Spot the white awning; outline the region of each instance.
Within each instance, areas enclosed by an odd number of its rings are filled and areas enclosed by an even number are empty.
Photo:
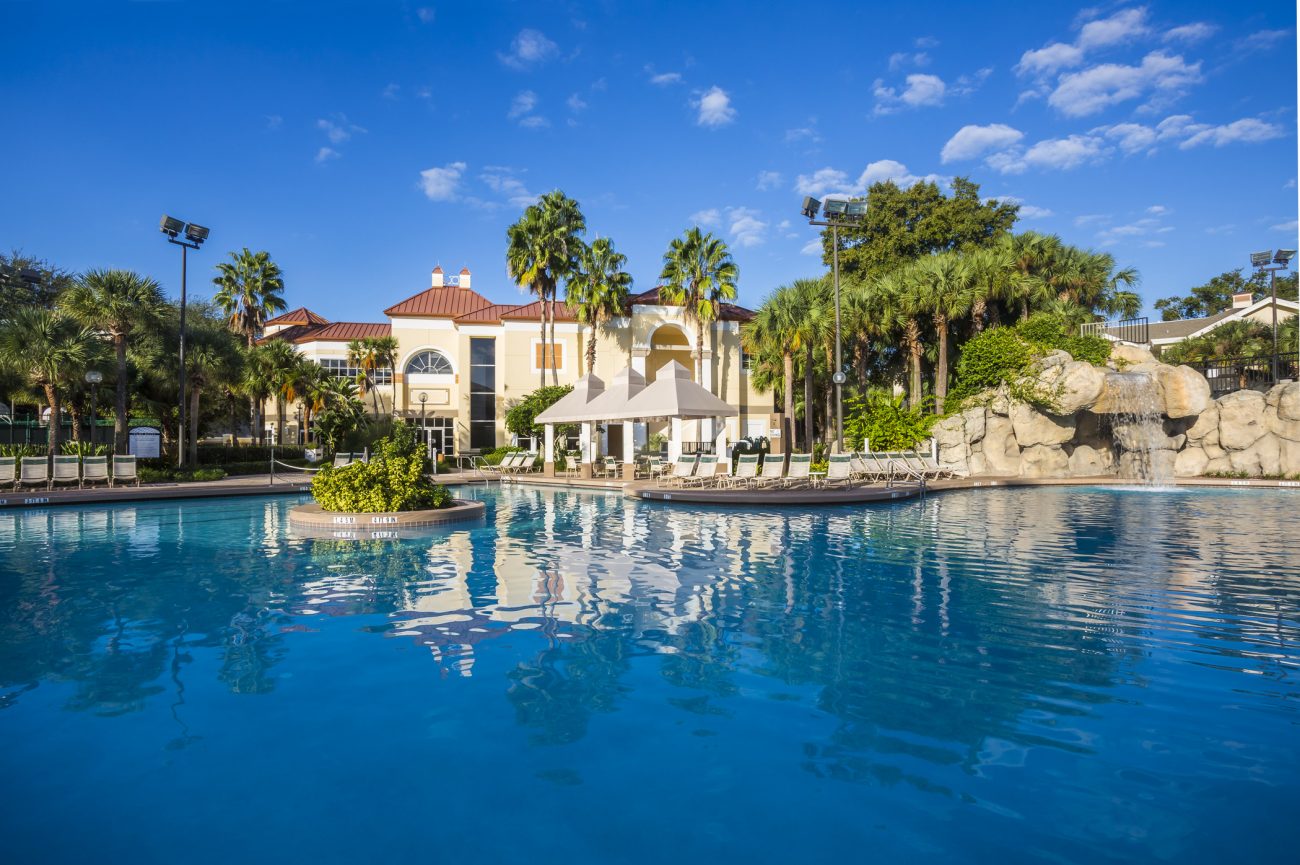
[[[589,405],[606,391],[602,380],[590,373],[575,381],[572,391],[535,417],[536,424],[585,422],[591,419],[587,415]]]

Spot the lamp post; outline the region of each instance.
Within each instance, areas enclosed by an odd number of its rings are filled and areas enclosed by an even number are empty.
[[[1272,347],[1271,370],[1272,382],[1276,383],[1280,379],[1279,360],[1279,336],[1277,314],[1276,272],[1288,269],[1290,260],[1297,254],[1295,249],[1279,249],[1274,252],[1268,250],[1251,254],[1251,263],[1259,272],[1268,271],[1270,275],[1272,326]],[[1300,354],[1297,361],[1300,362]]]
[[[177,464],[182,467],[185,462],[185,444],[187,415],[186,398],[185,342],[186,330],[187,254],[190,249],[198,250],[209,234],[209,229],[192,223],[188,224],[165,214],[160,221],[160,229],[168,238],[168,242],[180,246],[182,250],[182,283],[180,300],[179,349],[179,422],[177,442],[178,446]],[[185,239],[177,239],[183,231]]]
[[[840,228],[852,228],[867,212],[867,202],[830,199],[823,204],[817,199],[805,196],[800,213],[808,219],[810,225],[829,227],[832,231],[835,355],[836,368],[832,376],[835,389],[835,415],[836,423],[834,452],[843,452],[843,433],[842,388],[847,379],[843,368],[840,301],[839,244],[838,233]],[[826,218],[822,222],[816,219],[820,210]]]
[[[426,449],[426,453],[432,463],[431,442],[427,431],[425,427],[425,416],[426,404],[428,400],[428,393],[422,391],[419,395],[418,399],[421,405],[420,428],[420,435],[425,439]]]
[[[85,373],[84,379],[91,387],[91,406],[90,445],[95,445],[97,422],[96,416],[97,406],[97,399],[99,386],[103,379],[103,375],[100,371],[94,370],[90,370]]]

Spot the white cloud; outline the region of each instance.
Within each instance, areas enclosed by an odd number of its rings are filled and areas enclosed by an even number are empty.
[[[432,97],[432,90],[428,85],[424,85],[417,88],[414,95],[419,99],[426,100],[430,100]]]
[[[702,210],[692,214],[688,217],[688,221],[701,227],[713,227],[720,224],[721,216],[720,211],[714,207],[710,209]]]
[[[527,190],[523,182],[515,176],[511,169],[503,166],[485,166],[479,178],[489,189],[498,194],[504,196],[510,205],[516,207],[526,207],[536,202],[539,196]]]
[[[908,66],[926,67],[930,61],[928,53],[922,51],[917,53],[905,52],[897,52],[891,55],[888,60],[888,67],[892,73]]]
[[[813,255],[822,256],[824,249],[821,239],[814,239],[807,242],[801,249],[801,254],[806,255]]]
[[[700,96],[693,104],[698,110],[697,124],[702,126],[715,127],[727,125],[734,121],[736,114],[736,109],[732,107],[730,97],[723,89],[715,85]]]
[[[1217,148],[1236,143],[1254,143],[1281,137],[1285,133],[1280,126],[1252,118],[1244,118],[1225,125],[1202,127],[1188,127],[1195,132],[1178,146],[1183,150],[1207,144]]]
[[[1148,33],[1145,6],[1120,11],[1107,18],[1089,20],[1081,27],[1078,35],[1073,43],[1053,42],[1042,48],[1025,51],[1015,69],[1016,73],[1023,76],[1042,77],[1051,75],[1061,70],[1083,65],[1087,52],[1132,40]]]
[[[393,83],[389,83],[381,92],[381,97],[387,100],[397,100],[400,95],[400,85]]]
[[[733,241],[743,249],[760,245],[765,241],[765,232],[769,224],[760,220],[761,213],[753,209],[742,207],[732,207],[727,209],[727,213],[730,225],[729,230]]]
[[[546,117],[535,115],[529,115],[518,119],[519,127],[533,129],[549,127],[550,123]]]
[[[1020,174],[1031,168],[1050,170],[1069,170],[1102,159],[1108,151],[1102,138],[1089,135],[1071,135],[1064,138],[1050,139],[1039,141],[1023,152],[1016,148],[992,154],[984,161],[988,166],[1005,174]]]
[[[1243,118],[1224,125],[1197,123],[1191,115],[1171,115],[1152,127],[1135,123],[1124,123],[1092,129],[1091,134],[1099,134],[1116,141],[1126,155],[1143,151],[1154,153],[1157,143],[1177,141],[1180,149],[1189,149],[1204,145],[1220,147],[1238,143],[1254,143],[1273,139],[1286,134],[1281,126],[1255,118]]]
[[[543,64],[558,53],[558,46],[537,29],[525,28],[516,35],[512,42],[508,53],[498,53],[498,59],[504,64],[512,68],[522,70]]]
[[[329,147],[320,147],[315,157],[315,163],[320,164],[335,159],[339,158],[341,154],[337,151]]]
[[[776,171],[763,170],[759,172],[757,179],[757,189],[760,191],[766,191],[779,187],[783,180],[782,174]]]
[[[1116,141],[1121,151],[1127,155],[1149,150],[1156,144],[1158,136],[1155,130],[1150,127],[1134,123],[1122,123],[1107,127],[1100,127],[1092,132],[1104,134],[1108,138]]]
[[[1271,226],[1271,230],[1285,232],[1296,232],[1299,227],[1300,229],[1300,221],[1293,220]]]
[[[1146,209],[1148,215],[1129,223],[1107,227],[1099,231],[1096,236],[1101,245],[1110,246],[1122,241],[1133,242],[1140,246],[1153,248],[1165,246],[1164,241],[1158,240],[1158,236],[1174,232],[1174,228],[1165,224],[1162,219],[1169,214],[1169,210],[1157,205]]]
[[[1162,39],[1166,42],[1183,42],[1191,44],[1205,40],[1214,34],[1218,29],[1215,25],[1205,22],[1196,22],[1172,28],[1163,34]]]
[[[683,79],[681,74],[676,72],[670,72],[666,73],[652,74],[650,78],[650,83],[659,86],[665,86],[682,83]]]
[[[340,144],[349,140],[354,134],[367,132],[364,128],[350,122],[344,114],[335,114],[329,119],[317,119],[317,128],[323,131],[331,144]]]
[[[1288,189],[1293,189],[1297,188],[1297,178],[1293,177],[1285,183],[1283,188]]]
[[[1189,85],[1202,81],[1199,61],[1188,65],[1180,55],[1169,55],[1159,50],[1146,55],[1138,66],[1111,63],[1098,65],[1079,72],[1062,75],[1057,86],[1048,98],[1049,104],[1067,116],[1086,116],[1122,102],[1153,94],[1164,100],[1177,97]]]
[[[969,95],[981,87],[993,71],[992,67],[984,67],[969,75],[960,75],[949,89],[950,93],[960,96]]]
[[[1239,50],[1249,51],[1256,50],[1267,50],[1275,44],[1288,38],[1291,34],[1291,30],[1279,29],[1257,31],[1237,41],[1236,46]]]
[[[795,189],[800,195],[819,197],[830,191],[843,190],[849,186],[847,173],[826,166],[810,175],[800,175],[796,178]]]
[[[1107,214],[1084,214],[1075,218],[1073,222],[1076,227],[1085,227],[1091,225],[1100,224],[1108,221],[1111,217]]]
[[[1023,132],[1004,124],[993,123],[985,126],[973,125],[964,126],[948,140],[941,151],[941,162],[946,163],[959,160],[973,159],[991,151],[1004,150],[1020,141],[1024,136]]]
[[[904,164],[895,160],[884,159],[869,163],[855,182],[850,182],[846,173],[835,168],[827,167],[819,170],[810,175],[800,175],[796,178],[795,191],[802,195],[851,197],[864,195],[872,184],[885,181],[892,181],[902,187],[909,187],[918,182],[945,182],[946,178],[933,174],[921,176],[912,174]]]
[[[892,87],[885,86],[882,80],[877,79],[873,85],[873,93],[877,101],[873,112],[879,115],[892,113],[902,106],[915,108],[942,105],[946,90],[946,84],[938,75],[917,73],[906,76],[906,85],[901,92]]]
[[[572,112],[578,113],[584,110],[588,107],[588,103],[577,93],[573,93],[568,99],[566,104]]]
[[[1050,217],[1054,213],[1049,209],[1040,207],[1033,205],[1021,205],[1018,213],[1021,218],[1028,219],[1037,219]]]
[[[434,7],[426,7],[417,7],[416,14],[419,20],[423,23],[432,23],[435,19],[436,13]]]
[[[528,89],[517,94],[513,99],[507,115],[508,119],[515,119],[532,112],[538,103],[538,98],[535,92]]]
[[[456,199],[461,178],[467,167],[466,162],[456,161],[445,165],[424,170],[420,172],[420,187],[427,198],[434,201],[450,201]]]
[[[821,137],[815,128],[809,127],[786,129],[784,139],[787,144],[807,141],[813,144],[820,143]]]
[[[1014,69],[1019,75],[1049,75],[1061,69],[1079,65],[1083,62],[1084,54],[1082,50],[1073,45],[1061,43],[1052,43],[1043,48],[1026,51]]]
[[[1168,208],[1162,205],[1153,205],[1146,208],[1146,213],[1156,216],[1166,215],[1171,212]]]
[[[1236,228],[1235,224],[1225,224],[1206,228],[1204,233],[1212,235],[1219,235],[1232,234]]]

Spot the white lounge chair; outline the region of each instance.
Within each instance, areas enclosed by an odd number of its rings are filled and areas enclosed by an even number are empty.
[[[82,485],[80,467],[80,457],[76,455],[55,455],[53,459],[53,473],[50,483],[51,488],[59,484],[76,484],[80,489]]]
[[[852,467],[850,454],[839,453],[829,455],[826,475],[816,483],[823,487],[835,484],[848,486],[852,484]]]
[[[920,482],[925,480],[925,475],[909,465],[904,454],[900,453],[885,453],[877,455],[878,459],[882,461],[889,467],[891,474],[891,481],[900,478],[904,478]]]
[[[15,489],[25,486],[45,485],[46,489],[50,489],[49,463],[47,458],[42,456],[26,456],[21,459],[18,478],[15,484]]]
[[[715,481],[716,472],[718,465],[718,459],[716,455],[705,454],[700,456],[694,475],[683,480],[683,486],[690,487],[701,487],[712,485]]]
[[[787,487],[808,482],[810,477],[812,454],[791,454],[789,460],[789,467],[785,476],[782,480],[782,486]]]
[[[334,468],[342,467],[350,464],[353,460],[353,454],[341,452],[334,455],[333,464]]]
[[[520,452],[512,452],[505,455],[501,461],[494,467],[490,466],[487,468],[503,476],[509,474],[513,474],[522,463]]]
[[[783,455],[767,454],[763,459],[760,472],[753,481],[753,486],[760,487],[782,483],[784,476],[784,459]]]
[[[952,478],[963,474],[951,467],[939,464],[933,456],[926,454],[917,454],[918,458],[923,466],[933,473],[935,478]]]
[[[852,464],[853,468],[853,473],[862,479],[870,482],[883,481],[887,482],[891,480],[893,472],[889,465],[879,460],[876,454],[867,452],[853,454]]]
[[[83,488],[87,485],[98,483],[108,484],[109,478],[108,458],[104,456],[86,456],[82,464],[82,482]]]
[[[660,475],[658,481],[661,486],[683,486],[687,480],[693,476],[698,460],[695,456],[680,458],[674,465],[671,471]]]
[[[114,455],[112,462],[112,472],[110,486],[116,486],[119,482],[128,483],[134,482],[136,486],[141,485],[137,470],[137,463],[135,455]]]
[[[935,464],[927,464],[924,458],[919,453],[913,452],[901,454],[910,469],[917,474],[927,479],[937,479],[945,475],[945,470]]]
[[[729,476],[725,475],[720,478],[719,483],[720,487],[732,488],[751,487],[757,478],[759,454],[742,454],[737,457],[734,474]]]
[[[0,457],[0,484],[9,485],[16,485],[16,481],[17,461],[15,457]]]

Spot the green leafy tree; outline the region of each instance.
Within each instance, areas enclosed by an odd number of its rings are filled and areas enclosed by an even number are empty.
[[[788,449],[793,447],[794,417],[794,379],[795,375],[794,354],[798,314],[795,292],[792,286],[781,286],[766,298],[753,319],[742,327],[742,342],[747,352],[756,357],[770,368],[762,370],[769,380],[776,378],[775,368],[779,362],[780,390],[783,400],[783,434]]]
[[[370,393],[376,416],[381,412],[377,387],[377,372],[382,369],[391,369],[395,364],[399,347],[397,338],[390,336],[367,337],[349,342],[347,346],[349,363],[360,370],[357,382],[361,394]]]
[[[953,253],[939,253],[916,262],[912,267],[916,272],[911,284],[919,294],[915,304],[930,315],[934,331],[937,350],[933,390],[936,414],[944,414],[949,380],[949,348],[951,323],[956,319],[966,316],[971,308],[971,270],[963,265],[958,255]]]
[[[598,329],[605,327],[612,318],[623,314],[632,283],[632,276],[624,271],[627,261],[626,256],[616,252],[609,238],[598,238],[588,247],[583,249],[577,269],[566,285],[566,302],[580,322],[590,327],[591,337],[587,346],[587,373],[593,372],[596,358],[596,334]]]
[[[218,276],[212,280],[217,287],[215,301],[227,317],[231,328],[244,336],[249,347],[253,345],[267,320],[287,308],[283,299],[284,283],[282,271],[266,251],[252,252],[246,247],[237,253],[230,253],[231,261],[217,263]]]
[[[238,389],[251,403],[253,416],[252,423],[254,436],[259,444],[263,444],[265,435],[264,409],[266,401],[276,392],[276,371],[271,342],[254,345],[245,349],[241,377],[237,384]]]
[[[1205,284],[1193,287],[1187,295],[1159,298],[1154,304],[1155,309],[1161,312],[1162,320],[1168,321],[1189,318],[1199,318],[1209,316],[1231,307],[1233,294],[1248,293],[1256,295],[1268,290],[1267,277],[1258,271],[1248,277],[1243,275],[1243,268],[1224,272],[1212,278]]]
[[[313,479],[312,492],[318,503],[327,511],[362,513],[382,513],[448,507],[454,502],[447,488],[433,483],[425,473],[426,461],[408,424],[401,424],[394,428],[393,435],[380,441],[368,462],[355,462],[343,467],[324,466]]]
[[[132,337],[143,328],[157,325],[166,306],[161,287],[155,280],[126,270],[91,270],[68,287],[59,298],[60,308],[84,325],[105,334],[112,343],[115,359],[115,390],[114,401],[115,427],[114,444],[117,453],[126,453],[128,444],[128,390],[129,386],[128,351]]]
[[[845,402],[845,443],[853,450],[869,446],[872,451],[885,451],[911,449],[929,436],[937,416],[926,411],[924,406],[908,406],[901,395],[897,397],[885,390],[871,389],[862,394],[851,395]]]
[[[296,398],[295,381],[301,358],[299,353],[289,342],[273,339],[264,344],[266,369],[272,389],[270,394],[276,399],[277,409],[277,426],[276,441],[284,444],[286,404],[291,398]]]
[[[536,423],[536,417],[572,390],[572,386],[567,385],[561,386],[554,385],[541,387],[508,406],[505,421],[507,430],[516,436],[537,438],[543,436],[544,428]],[[569,434],[576,430],[575,425],[565,425],[557,426],[557,434],[561,436]]]
[[[19,250],[14,250],[9,254],[0,253],[0,321],[10,321],[18,310],[30,307],[53,308],[59,296],[75,282],[75,276],[45,260],[26,255]],[[29,282],[24,276],[24,271],[34,272],[37,279]]]
[[[42,393],[50,413],[47,442],[50,453],[57,453],[60,439],[62,398],[71,383],[78,380],[100,343],[93,331],[70,317],[53,310],[35,306],[17,310],[0,329],[0,363],[16,372],[26,385]]]
[[[673,239],[664,255],[659,294],[662,303],[682,306],[685,319],[696,326],[696,381],[707,388],[703,375],[704,330],[718,317],[721,303],[736,299],[738,268],[732,259],[725,242],[709,233],[702,233],[698,227],[692,227],[680,238]]]

